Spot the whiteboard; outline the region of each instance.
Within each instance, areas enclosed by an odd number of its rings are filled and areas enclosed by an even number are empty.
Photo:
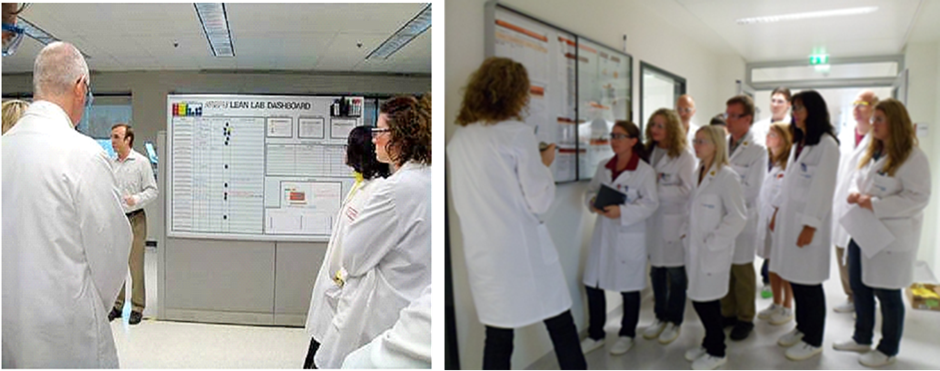
[[[358,116],[334,116],[333,103],[342,98],[337,96],[176,95],[167,95],[167,169],[169,189],[165,190],[167,235],[171,237],[275,241],[328,241],[337,214],[343,199],[355,181],[344,159],[348,133],[352,128],[363,124],[363,97],[344,97],[353,107],[348,111]]]

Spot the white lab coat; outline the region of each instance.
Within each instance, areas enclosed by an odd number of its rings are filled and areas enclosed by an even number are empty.
[[[115,368],[119,366],[111,329],[107,316],[125,280],[132,237],[130,225],[123,211],[109,159],[101,147],[92,139],[75,131],[68,116],[58,105],[45,101],[36,101],[29,107],[20,121],[2,137],[2,299],[2,364],[4,368]]]
[[[783,168],[775,165],[766,174],[762,185],[758,203],[759,213],[757,224],[757,231],[755,237],[755,244],[758,248],[757,255],[763,259],[769,259],[771,255],[773,233],[769,228],[770,222],[773,216],[775,209],[772,203],[774,198],[781,192],[785,173]]]
[[[768,161],[768,153],[764,146],[756,142],[752,130],[742,137],[741,142],[729,158],[730,166],[738,175],[744,194],[747,219],[747,223],[742,231],[738,236],[735,243],[735,252],[733,258],[733,264],[739,265],[752,263],[754,259],[757,245],[755,241],[759,214],[759,196],[766,172],[766,165]],[[730,144],[731,138],[730,134],[727,139]]]
[[[839,161],[838,145],[832,136],[824,134],[818,144],[805,146],[799,158],[795,158],[797,145],[792,146],[784,179],[783,190],[775,199],[773,203],[778,209],[775,225],[774,239],[769,269],[785,280],[799,284],[810,285],[820,284],[828,279],[830,270],[832,201],[836,180],[836,173]],[[799,248],[796,244],[797,240],[805,225],[816,228],[812,242],[808,245]]]
[[[486,325],[503,328],[518,328],[555,316],[569,309],[571,300],[557,252],[548,232],[537,216],[547,211],[554,200],[555,185],[550,171],[542,162],[532,127],[517,121],[504,121],[494,125],[472,124],[457,129],[447,147],[451,192],[454,207],[460,223],[471,291],[480,321]]]
[[[919,245],[923,220],[923,211],[928,204],[931,191],[931,182],[930,169],[927,156],[920,148],[915,146],[912,152],[893,177],[880,173],[887,161],[887,156],[883,156],[877,161],[871,161],[865,167],[854,172],[852,186],[849,192],[872,195],[872,208],[875,215],[896,238],[893,242],[870,259],[862,252],[861,259],[862,282],[867,286],[884,289],[903,289],[913,282],[913,267]]]
[[[393,325],[398,318],[400,310],[416,299],[431,282],[431,166],[408,162],[388,178],[375,184],[375,188],[355,221],[351,223],[343,241],[342,266],[349,274],[338,296],[336,312],[314,360],[319,368],[339,368],[347,355],[370,341]]]
[[[685,249],[680,240],[682,234],[681,227],[685,224],[688,217],[688,203],[694,185],[695,159],[691,152],[687,150],[681,152],[679,156],[672,158],[666,153],[654,164],[657,180],[657,193],[659,200],[659,206],[654,213],[647,221],[647,252],[650,264],[655,267],[682,267],[685,263]],[[653,153],[667,151],[654,146]]]
[[[692,149],[695,136],[698,130],[701,126],[690,120],[689,129],[686,134],[687,140],[688,148]],[[697,162],[698,158],[692,157]]]
[[[692,301],[705,302],[722,299],[728,292],[733,251],[736,237],[743,229],[747,221],[743,192],[737,174],[728,166],[722,166],[719,170],[711,169],[700,184],[695,185],[689,206],[690,218],[685,227],[685,237],[683,241],[687,248],[685,268],[688,276],[688,286],[687,295]],[[701,168],[694,174],[697,181]]]
[[[428,286],[417,299],[407,307],[401,310],[399,318],[392,328],[379,335],[367,345],[349,354],[343,363],[343,368],[361,369],[370,368],[392,368],[399,369],[430,368],[432,355],[431,336],[433,315],[432,300],[432,286]]]
[[[375,183],[384,180],[380,179],[364,179],[358,186],[349,192],[335,218],[327,250],[316,278],[312,293],[305,326],[308,335],[322,343],[327,330],[336,312],[337,302],[342,289],[332,280],[336,273],[342,266],[343,248],[343,240],[349,229],[350,224],[356,219],[375,188]]]
[[[871,140],[871,131],[864,136],[857,147],[855,144],[855,127],[843,129],[839,136],[840,140],[840,162],[837,175],[837,184],[833,200],[833,215],[835,216],[832,221],[832,244],[838,247],[847,248],[849,243],[850,237],[848,233],[845,229],[838,221],[848,210],[850,206],[847,201],[849,190],[854,180],[854,175],[857,169],[862,156],[866,152]]]
[[[635,171],[624,170],[617,178],[612,180],[612,171],[605,166],[609,160],[600,163],[585,193],[586,204],[589,209],[602,184],[626,193],[627,197],[626,203],[620,207],[621,213],[620,218],[614,220],[598,214],[585,267],[583,282],[586,286],[608,290],[622,292],[641,291],[646,285],[646,221],[658,207],[659,203],[656,191],[656,177],[654,169],[644,161],[640,160]]]

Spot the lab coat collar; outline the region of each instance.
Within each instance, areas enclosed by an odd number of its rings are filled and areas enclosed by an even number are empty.
[[[75,126],[73,126],[71,120],[62,108],[56,104],[48,101],[40,100],[32,103],[24,114],[24,117],[34,115],[47,119],[47,120],[60,123],[53,127],[57,130],[62,128],[66,128],[70,130],[75,130]]]
[[[736,147],[734,152],[729,154],[729,158],[732,159],[741,153],[748,147],[753,144],[753,131],[749,130],[741,139],[740,144]],[[729,143],[733,139],[732,135],[728,135],[727,139]]]
[[[702,181],[695,189],[695,197],[701,192],[701,190],[707,187],[720,170],[716,168],[714,163],[709,170],[708,168],[708,172],[702,180]],[[701,171],[703,167],[699,166],[699,167],[695,174],[695,181],[697,181]]]
[[[396,174],[402,172],[402,171],[421,170],[427,167],[428,167],[428,165],[417,163],[412,161],[408,161],[410,162],[407,162],[399,168]]]

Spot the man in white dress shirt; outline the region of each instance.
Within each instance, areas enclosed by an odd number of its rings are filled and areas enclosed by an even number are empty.
[[[112,126],[111,139],[112,145],[118,156],[111,161],[121,197],[121,204],[133,230],[133,240],[130,252],[129,261],[132,283],[132,293],[131,297],[132,309],[129,320],[129,324],[137,324],[141,321],[145,303],[144,267],[145,243],[147,232],[147,224],[146,215],[143,208],[157,197],[158,191],[151,166],[147,158],[132,148],[134,140],[134,131],[130,125],[123,123]],[[109,321],[121,316],[121,310],[124,304],[126,287],[125,283],[109,315]]]

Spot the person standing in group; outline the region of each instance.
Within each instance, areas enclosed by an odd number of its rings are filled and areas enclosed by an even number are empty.
[[[689,204],[690,219],[682,229],[685,233],[682,238],[687,249],[685,266],[689,276],[688,295],[705,328],[705,337],[701,345],[686,352],[684,357],[692,363],[693,370],[712,370],[727,362],[725,350],[720,301],[728,292],[736,239],[747,223],[744,192],[738,176],[729,165],[727,146],[723,130],[715,125],[699,128],[694,143],[694,148],[701,165],[696,173],[696,181]]]
[[[725,113],[721,113],[711,118],[709,125],[720,126],[725,132],[726,137],[729,134],[727,126],[727,122],[725,118],[726,114]]]
[[[344,283],[335,278],[342,276],[341,267],[343,252],[343,240],[351,225],[357,218],[375,188],[377,181],[389,176],[389,166],[376,160],[375,146],[372,142],[371,128],[359,125],[350,131],[347,141],[345,160],[346,165],[352,168],[356,181],[346,196],[333,224],[330,240],[313,289],[305,327],[311,339],[304,365],[305,370],[315,367],[313,360],[336,312],[338,296]]]
[[[773,233],[770,229],[769,225],[776,209],[772,202],[782,191],[783,181],[792,144],[791,124],[784,122],[778,122],[771,125],[766,140],[769,159],[769,170],[765,177],[762,185],[758,203],[759,215],[755,243],[758,247],[757,255],[765,260],[765,267],[772,255],[773,243]],[[793,319],[792,301],[793,293],[789,283],[774,272],[768,272],[772,288],[773,304],[757,314],[759,319],[767,320],[774,325],[781,325]]]
[[[724,327],[733,326],[730,336],[731,340],[739,341],[748,337],[754,326],[753,321],[756,310],[756,275],[753,262],[756,248],[755,240],[759,210],[758,198],[764,178],[768,155],[764,146],[755,140],[754,134],[751,130],[755,108],[752,99],[744,94],[730,98],[726,103],[726,113],[730,166],[737,174],[744,193],[747,223],[736,239],[728,294],[720,301]]]
[[[554,161],[555,145],[551,144],[540,153],[533,127],[520,121],[529,99],[530,82],[524,66],[507,58],[487,58],[470,78],[457,119],[458,127],[447,147],[451,192],[462,232],[470,287],[480,322],[486,326],[483,369],[509,369],[513,346],[514,329],[544,321],[551,337],[560,367],[564,369],[583,369],[587,367],[570,310],[571,299],[557,252],[546,227],[537,216],[546,212],[554,200],[555,186],[549,166]]]
[[[840,149],[840,162],[837,177],[837,186],[834,197],[833,204],[832,243],[835,247],[838,266],[843,290],[848,299],[843,303],[834,307],[833,310],[838,313],[855,313],[854,298],[849,277],[849,272],[845,252],[851,237],[838,220],[850,206],[847,202],[848,190],[853,182],[852,177],[861,158],[869,146],[871,139],[870,132],[872,125],[871,121],[875,106],[879,101],[875,93],[869,90],[864,90],[858,94],[853,104],[853,115],[855,122],[854,127],[846,127],[839,133]]]
[[[651,116],[646,126],[646,149],[656,173],[659,207],[648,220],[646,237],[648,258],[651,266],[650,271],[651,285],[653,290],[655,321],[643,330],[643,336],[647,339],[657,338],[660,343],[667,344],[678,338],[685,311],[687,283],[687,277],[685,267],[685,250],[680,239],[681,233],[680,228],[688,218],[687,207],[694,181],[695,159],[687,144],[684,130],[675,111],[662,107]]]
[[[416,300],[431,281],[431,107],[429,99],[419,100],[411,96],[397,96],[381,104],[376,127],[372,131],[377,160],[393,167],[393,175],[377,184],[343,237],[341,261],[336,278],[341,289],[337,294],[335,314],[314,357],[314,363],[321,368],[339,368],[348,354],[361,347],[394,325],[398,319],[400,311]]]
[[[118,188],[122,195],[122,207],[130,223],[133,233],[133,240],[130,251],[129,264],[132,282],[132,310],[129,317],[129,324],[135,325],[140,323],[146,303],[144,273],[145,241],[147,236],[147,218],[143,208],[156,199],[158,192],[156,181],[152,168],[148,159],[132,148],[134,141],[134,132],[132,127],[124,122],[112,126],[111,143],[117,155],[112,161]],[[125,300],[126,282],[120,292],[108,317],[109,322],[121,315]]]
[[[848,203],[872,213],[895,238],[889,245],[874,253],[867,252],[858,245],[868,241],[858,241],[853,237],[849,244],[848,257],[850,280],[855,298],[856,321],[854,334],[851,340],[833,344],[834,349],[861,352],[859,363],[869,367],[880,367],[894,362],[898,353],[904,325],[905,310],[901,290],[913,282],[914,265],[920,241],[924,210],[928,205],[931,192],[931,175],[927,156],[919,147],[912,122],[902,102],[890,98],[875,104],[870,142],[851,176],[853,180],[847,198]],[[875,296],[881,304],[882,322],[882,338],[876,350],[870,349],[875,321]]]
[[[687,145],[691,146],[695,136],[695,134],[699,127],[700,126],[691,121],[696,112],[695,100],[688,94],[683,94],[676,100],[676,111],[680,119],[685,132],[685,136],[687,140]]]
[[[2,367],[7,368],[118,368],[119,364],[110,326],[105,317],[126,277],[132,230],[122,209],[114,174],[108,156],[94,140],[77,132],[75,128],[91,101],[90,78],[87,65],[79,50],[69,43],[54,42],[43,48],[37,57],[33,69],[34,101],[16,126],[2,138],[2,306]]]
[[[623,299],[623,315],[618,339],[609,352],[616,355],[626,353],[633,346],[640,309],[640,291],[646,286],[645,271],[647,257],[646,242],[647,219],[656,211],[659,205],[656,187],[656,173],[648,163],[638,127],[630,121],[616,121],[610,135],[610,144],[615,156],[600,163],[586,191],[587,208],[593,213],[598,214],[583,277],[588,299],[589,319],[588,337],[582,341],[581,348],[586,353],[603,346],[606,335],[603,328],[606,321],[606,304],[604,290],[621,292]],[[616,190],[626,195],[625,203],[621,205],[610,205],[598,210],[594,205],[602,185]]]
[[[4,134],[11,129],[22,116],[29,107],[29,103],[21,100],[10,100],[2,102],[2,134]]]
[[[804,360],[821,353],[825,324],[826,308],[823,282],[828,279],[830,267],[830,256],[832,204],[839,158],[838,144],[830,121],[826,103],[820,94],[812,89],[793,95],[792,101],[794,121],[794,146],[788,159],[782,190],[773,204],[778,207],[771,222],[774,239],[769,269],[790,283],[796,304],[796,328],[778,340],[778,345],[788,348],[784,354],[791,360]]]

